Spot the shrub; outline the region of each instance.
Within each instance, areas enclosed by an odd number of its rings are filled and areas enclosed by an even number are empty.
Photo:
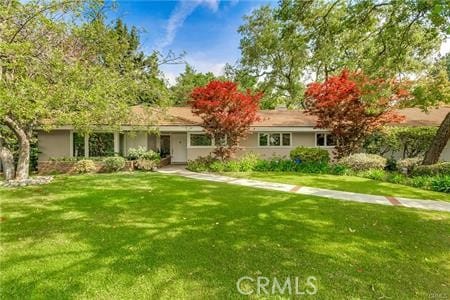
[[[208,170],[213,171],[211,172],[216,172],[220,173],[225,171],[225,164],[222,162],[218,160],[213,162],[208,166]]]
[[[413,158],[409,158],[403,159],[398,161],[397,166],[400,171],[406,171],[407,174],[411,173],[414,168],[420,165],[423,159],[422,157],[415,157]]]
[[[109,172],[116,172],[124,168],[125,166],[126,161],[125,160],[123,157],[115,156],[117,157],[108,157],[103,160],[105,167],[105,169]]]
[[[384,170],[380,169],[372,169],[364,171],[363,171],[357,174],[360,176],[366,178],[375,180],[382,181],[384,180],[386,176],[386,172]]]
[[[387,158],[387,162],[386,165],[385,170],[390,171],[396,171],[398,170],[398,166],[397,161],[394,157],[389,157],[391,158]]]
[[[431,183],[430,186],[432,190],[440,192],[450,193],[450,175],[445,175],[447,176],[438,176],[431,179]]]
[[[412,175],[417,176],[428,176],[441,175],[445,176],[450,175],[450,162],[442,162],[437,164],[429,165],[420,165],[416,167],[412,170]]]
[[[147,150],[149,151],[144,152],[139,158],[143,159],[148,160],[159,162],[160,160],[160,154],[152,150]]]
[[[139,170],[150,171],[157,167],[158,161],[156,160],[150,160],[142,158],[138,158],[135,162],[134,164],[137,169]]]
[[[335,163],[337,164],[334,164],[330,165],[329,172],[330,174],[337,175],[345,175],[348,171],[347,167],[341,164]]]
[[[204,172],[209,171],[210,166],[213,162],[217,162],[216,161],[220,163],[217,159],[210,155],[202,157],[199,157],[194,160],[189,160],[186,168],[191,171],[196,172]]]
[[[295,161],[297,162],[308,163],[328,163],[330,160],[329,152],[327,150],[319,148],[297,147],[290,152],[290,158]]]
[[[146,151],[147,150],[143,147],[141,146],[137,148],[130,148],[128,151],[127,159],[128,158],[130,160],[136,160],[142,156]]]
[[[256,154],[252,152],[250,152],[245,154],[239,159],[240,167],[240,171],[244,172],[248,172],[254,170],[255,166],[257,165],[259,160],[259,156]]]
[[[386,158],[380,156],[375,154],[357,153],[359,154],[355,154],[342,158],[339,163],[355,171],[361,171],[373,169],[384,169],[387,162]]]
[[[96,171],[96,166],[93,160],[85,159],[84,160],[80,160],[75,163],[74,168],[77,173],[92,173]]]
[[[400,152],[407,158],[409,158],[424,155],[429,148],[436,133],[436,127],[385,127],[380,130],[375,132],[366,138],[363,145],[365,152],[375,154],[384,155],[389,153],[392,154],[396,152]]]
[[[398,184],[405,184],[407,177],[405,177],[405,175],[399,173],[395,173],[389,172],[391,173],[387,173],[385,177],[385,181]]]

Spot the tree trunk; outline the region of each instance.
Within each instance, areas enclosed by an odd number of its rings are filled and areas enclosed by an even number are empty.
[[[7,126],[13,131],[17,138],[19,143],[19,148],[18,161],[16,169],[15,179],[20,180],[27,179],[29,175],[30,150],[30,142],[32,134],[32,130],[23,128],[9,116],[5,116],[4,120]]]
[[[30,151],[30,142],[28,138],[27,138],[23,140],[19,140],[20,144],[19,145],[19,149],[18,160],[16,170],[16,179],[19,180],[26,179],[29,177],[29,173]]]
[[[6,180],[10,180],[14,179],[15,175],[14,162],[13,156],[10,150],[5,145],[4,147],[4,143],[0,137],[0,160],[2,164],[4,179]]]
[[[438,129],[436,136],[435,136],[431,145],[427,152],[425,153],[425,157],[422,163],[424,165],[428,165],[437,163],[445,147],[449,140],[450,136],[450,113],[448,113]]]

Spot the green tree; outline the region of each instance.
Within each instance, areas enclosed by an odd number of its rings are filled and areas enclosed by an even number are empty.
[[[12,133],[18,144],[18,159],[16,169],[12,171],[10,165],[11,151],[3,133],[0,139],[0,152],[3,166],[7,168],[9,178],[24,179],[29,176],[30,142],[34,131],[38,128],[48,129],[54,126],[72,123],[76,130],[88,132],[97,124],[116,126],[128,117],[129,105],[136,103],[139,81],[135,75],[134,66],[119,68],[123,60],[123,54],[129,46],[122,44],[117,33],[104,25],[102,14],[103,2],[94,0],[56,1],[31,1],[23,2],[13,0],[4,2],[0,9],[0,123]]]
[[[448,1],[388,1],[382,2],[374,0],[348,1],[335,0],[331,1],[320,0],[316,1],[294,1],[282,0],[279,6],[274,8],[264,6],[254,11],[245,18],[245,24],[240,27],[242,56],[241,66],[259,78],[266,87],[266,94],[280,95],[288,105],[302,104],[302,82],[313,80],[318,81],[325,80],[329,75],[338,73],[345,67],[351,70],[362,70],[369,76],[381,78],[403,77],[407,74],[422,72],[428,68],[430,58],[436,54],[449,29],[450,5]]]
[[[190,100],[190,96],[194,88],[207,85],[211,81],[216,78],[214,74],[210,72],[204,73],[197,72],[193,67],[188,64],[186,64],[184,72],[180,74],[176,79],[175,85],[171,87],[171,92],[172,104],[180,106],[186,105]]]

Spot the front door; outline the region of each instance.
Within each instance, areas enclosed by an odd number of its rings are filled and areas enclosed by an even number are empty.
[[[187,134],[182,134],[184,133],[178,134],[179,133],[175,134],[171,134],[171,154],[172,156],[171,161],[174,163],[185,163],[187,160]]]

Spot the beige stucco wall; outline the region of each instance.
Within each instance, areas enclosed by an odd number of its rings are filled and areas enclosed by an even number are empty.
[[[239,156],[247,152],[253,152],[258,154],[264,158],[269,158],[275,156],[284,156],[288,157],[291,150],[296,147],[300,146],[311,147],[315,146],[315,132],[297,132],[292,134],[292,145],[289,147],[258,147],[258,133],[254,133],[250,134],[246,140],[242,141],[241,145],[242,149],[238,151],[237,156]],[[201,148],[189,147],[187,153],[187,159],[192,160],[200,156],[206,156],[211,153],[214,149],[214,147],[205,148]]]
[[[148,142],[147,137],[148,133],[146,132],[135,132],[131,133],[127,133],[125,136],[125,150],[124,148],[125,155],[127,155],[130,148],[133,148],[144,147],[146,150],[148,146]]]
[[[70,134],[70,130],[54,130],[50,132],[38,131],[38,145],[40,152],[38,159],[42,161],[51,158],[55,158],[68,157],[72,154],[70,153],[71,149],[70,143],[71,141]]]

